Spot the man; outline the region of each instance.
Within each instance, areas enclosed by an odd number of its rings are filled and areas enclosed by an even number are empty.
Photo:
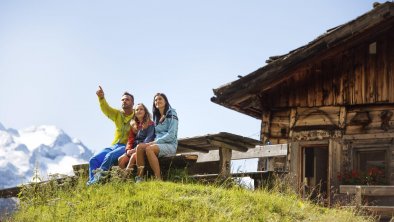
[[[110,107],[104,97],[104,92],[100,85],[96,93],[97,94],[102,112],[110,119],[114,122],[116,128],[115,133],[115,137],[110,147],[105,148],[101,151],[93,156],[89,161],[89,180],[86,185],[90,185],[98,182],[103,171],[108,171],[112,165],[116,164],[119,157],[125,153],[125,147],[128,139],[130,128],[130,122],[133,117],[134,119],[134,112],[133,108],[134,102],[134,96],[127,92],[123,94],[121,99],[122,103],[122,109],[120,110]],[[93,173],[96,169],[97,173]]]

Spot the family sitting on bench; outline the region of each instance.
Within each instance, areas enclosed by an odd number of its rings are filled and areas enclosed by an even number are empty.
[[[178,118],[175,110],[171,107],[165,94],[161,93],[157,93],[154,97],[152,110],[153,116],[153,122],[151,119],[150,114],[146,107],[141,102],[134,108],[134,96],[127,92],[122,95],[122,109],[120,110],[110,107],[104,97],[104,92],[100,85],[96,93],[99,99],[100,107],[104,114],[116,124],[115,137],[110,147],[105,148],[93,156],[89,161],[89,179],[86,185],[91,185],[99,182],[103,175],[114,165],[119,164],[120,167],[132,170],[135,164],[137,165],[137,175],[135,179],[137,183],[143,180],[145,164],[145,158],[147,159],[156,179],[161,180],[161,172],[158,158],[176,153],[177,145]]]

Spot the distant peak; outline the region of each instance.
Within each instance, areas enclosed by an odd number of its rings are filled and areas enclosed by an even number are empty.
[[[6,129],[2,124],[0,121],[0,131],[5,131]]]

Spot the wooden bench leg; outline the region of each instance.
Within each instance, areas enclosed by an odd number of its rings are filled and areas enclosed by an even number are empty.
[[[230,149],[224,148],[220,148],[219,151],[220,160],[219,167],[220,167],[219,172],[219,176],[225,178],[229,177],[231,173],[231,162],[232,150]]]

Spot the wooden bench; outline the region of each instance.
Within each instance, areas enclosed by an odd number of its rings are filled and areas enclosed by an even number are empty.
[[[231,161],[234,160],[256,158],[267,158],[267,166],[263,169],[256,169],[256,174],[262,174],[257,171],[274,171],[273,167],[268,166],[273,164],[272,159],[279,156],[283,157],[287,157],[287,144],[271,145],[262,145],[261,141],[225,132],[221,132],[216,134],[209,134],[205,135],[179,139],[178,141],[177,156],[161,158],[160,162],[162,170],[164,172],[168,170],[170,166],[183,169],[187,168],[189,175],[216,174],[221,177],[237,176],[237,174],[231,175]],[[286,160],[282,165],[282,171],[286,171]]]
[[[387,197],[394,198],[394,186],[384,185],[340,185],[340,193],[355,196],[355,201],[356,207],[367,211],[375,215],[379,215],[383,217],[387,217],[389,218],[394,217],[394,205],[388,206],[376,206],[365,205],[365,197]],[[393,204],[394,203],[394,199],[392,199]]]
[[[259,145],[251,148],[246,151],[238,151],[225,148],[226,149],[211,150],[208,152],[198,152],[178,153],[175,155],[166,156],[159,159],[162,171],[162,175],[166,178],[168,172],[172,169],[186,169],[187,173],[193,178],[198,179],[208,179],[234,177],[249,177],[255,180],[255,187],[260,187],[263,180],[267,179],[268,175],[272,175],[274,172],[274,168],[267,166],[263,171],[258,169],[252,172],[231,172],[231,161],[235,160],[257,158],[267,158],[267,165],[273,165],[269,162],[272,158],[280,156],[285,157],[287,154],[287,144],[281,144],[277,145],[267,145],[263,146]],[[82,169],[84,175],[87,175],[88,168],[88,164],[80,164],[73,166],[76,175],[80,175],[78,171]],[[281,175],[287,172],[283,170],[277,173]],[[182,148],[178,151],[182,152]]]
[[[160,167],[162,171],[162,175],[166,178],[166,176],[171,169],[185,169],[193,165],[197,161],[198,155],[194,154],[176,154],[174,155],[170,155],[159,158],[160,166]],[[77,176],[88,177],[89,168],[89,164],[87,163],[83,163],[83,164],[72,165],[74,173]],[[147,171],[151,171],[149,164],[147,164]],[[146,159],[146,163],[148,163],[147,160]]]
[[[57,184],[61,185],[65,183],[66,181],[70,181],[73,183],[76,181],[77,177],[73,176],[65,176],[67,177],[63,177],[50,180],[46,181],[43,181],[35,183],[30,183],[19,186],[8,188],[0,190],[0,198],[7,198],[14,197],[18,197],[18,195],[22,190],[23,186],[41,186],[55,181]]]

